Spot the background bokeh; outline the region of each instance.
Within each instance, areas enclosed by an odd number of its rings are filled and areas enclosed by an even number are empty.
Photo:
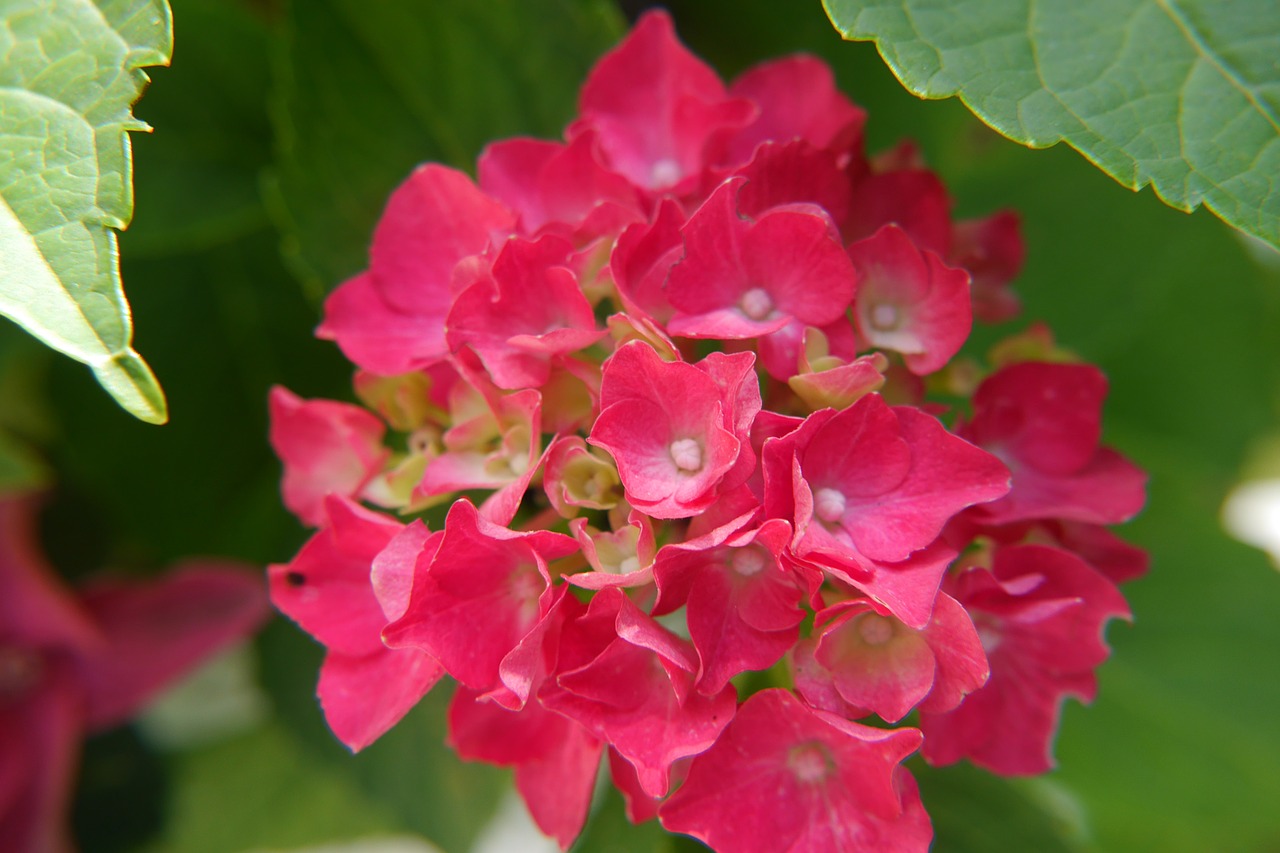
[[[573,111],[577,87],[591,64],[624,30],[624,12],[606,0],[174,0],[175,52],[135,110],[156,132],[134,138],[137,216],[121,240],[123,275],[136,323],[136,344],[167,389],[173,421],[163,428],[146,426],[119,410],[81,366],[47,352],[8,323],[0,324],[0,428],[46,462],[55,484],[42,518],[43,539],[55,565],[72,578],[107,565],[144,574],[190,553],[227,555],[261,564],[288,560],[307,534],[278,503],[279,468],[266,444],[266,389],[282,383],[301,395],[349,399],[350,366],[332,345],[311,338],[323,293],[363,266],[370,229],[389,191],[419,162],[436,159],[467,169],[486,140],[518,134],[557,136]],[[1026,314],[1005,329],[975,335],[974,350],[1034,319],[1049,321],[1061,343],[1102,366],[1112,382],[1105,418],[1107,440],[1151,472],[1149,508],[1121,533],[1153,552],[1151,575],[1126,588],[1136,619],[1108,631],[1116,653],[1100,672],[1100,696],[1091,708],[1069,702],[1057,746],[1059,769],[1040,779],[1005,781],[965,766],[934,770],[912,761],[937,830],[936,850],[1280,851],[1280,578],[1264,557],[1223,533],[1218,510],[1256,444],[1280,431],[1280,258],[1249,245],[1206,211],[1187,216],[1120,187],[1071,150],[1029,151],[985,129],[958,102],[919,102],[901,88],[869,45],[842,43],[816,0],[690,0],[669,5],[684,40],[729,78],[754,62],[803,49],[831,61],[843,90],[867,109],[872,150],[913,138],[949,186],[959,217],[1011,207],[1022,213],[1029,260],[1017,286]],[[442,746],[445,690],[439,690],[384,739],[354,759],[327,733],[312,693],[321,649],[279,617],[219,683],[245,694],[237,727],[194,725],[165,737],[161,718],[97,738],[87,745],[74,819],[83,850],[206,853],[288,848],[377,834],[421,834],[447,851],[467,851],[509,783],[506,772],[460,763]],[[605,798],[578,847],[594,851],[697,849],[697,844],[624,823],[617,800]],[[166,720],[193,718],[210,697],[197,686],[165,707]]]

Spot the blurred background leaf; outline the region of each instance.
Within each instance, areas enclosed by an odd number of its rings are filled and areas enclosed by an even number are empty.
[[[0,0],[0,157],[0,311],[49,346],[89,366],[104,388],[131,414],[152,424],[166,421],[165,397],[151,370],[132,347],[132,329],[117,257],[116,230],[127,226],[134,210],[128,132],[147,129],[129,111],[148,79],[140,68],[168,63],[173,41],[167,0],[42,0]]]
[[[1227,222],[1280,248],[1280,192],[1273,179],[1280,170],[1280,67],[1274,59],[1280,42],[1280,5],[1264,0],[1224,3],[1205,0],[1003,0],[926,2],[919,0],[823,0],[830,18],[847,39],[872,40],[904,86],[923,98],[958,97],[984,121],[1013,140],[1040,149],[1064,140],[1131,190],[1150,184],[1167,204],[1186,211],[1204,203]]]

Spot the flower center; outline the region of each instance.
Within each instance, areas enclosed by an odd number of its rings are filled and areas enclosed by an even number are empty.
[[[730,561],[732,568],[739,574],[745,577],[749,577],[761,571],[766,566],[766,559],[757,546],[736,549]]]
[[[673,441],[669,448],[669,453],[677,468],[683,471],[692,472],[698,471],[703,466],[702,450],[701,446],[697,440],[692,438],[684,438]]]
[[[774,309],[774,303],[769,294],[764,289],[756,287],[749,290],[743,294],[740,304],[741,309],[748,318],[758,321],[766,319]]]
[[[883,645],[893,637],[893,627],[889,619],[873,613],[867,613],[859,620],[858,631],[865,644],[872,646]]]
[[[830,488],[822,488],[815,494],[814,509],[815,514],[822,522],[833,523],[839,522],[843,517],[846,506],[846,498],[840,491]]]
[[[882,331],[889,331],[895,329],[899,322],[899,311],[896,306],[886,303],[878,303],[872,307],[869,319],[873,328]]]
[[[794,747],[790,752],[787,762],[789,768],[799,781],[807,783],[819,783],[829,776],[834,769],[834,765],[826,748],[819,742],[810,742]]]
[[[677,183],[681,176],[681,170],[679,165],[673,158],[663,158],[658,160],[652,165],[649,184],[652,189],[665,189]]]

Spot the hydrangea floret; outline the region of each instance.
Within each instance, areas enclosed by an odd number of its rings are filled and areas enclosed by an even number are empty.
[[[354,751],[374,741],[441,680],[455,682],[447,738],[461,757],[509,767],[536,823],[566,849],[581,831],[604,759],[633,821],[656,819],[721,851],[925,850],[932,826],[904,759],[917,752],[934,765],[967,759],[1002,774],[1047,770],[1064,697],[1091,700],[1108,620],[1129,615],[1117,585],[1146,571],[1145,555],[1105,530],[1140,511],[1145,475],[1100,440],[1105,378],[1058,348],[1040,326],[995,349],[986,365],[959,354],[975,322],[1006,321],[1019,310],[1010,286],[1024,259],[1016,214],[953,222],[945,189],[910,143],[872,158],[863,149],[864,112],[839,93],[825,64],[803,55],[762,64],[727,85],[678,41],[666,13],[650,12],[591,72],[563,142],[523,139],[495,142],[480,155],[476,180],[443,165],[422,165],[393,193],[374,234],[369,267],[330,294],[319,331],[355,362],[358,405],[272,394],[272,442],[284,464],[285,504],[316,532],[293,560],[270,569],[272,600],[328,649],[317,692],[335,735]]]

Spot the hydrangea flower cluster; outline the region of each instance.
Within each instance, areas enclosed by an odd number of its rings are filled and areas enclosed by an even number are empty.
[[[1144,502],[1145,475],[1099,441],[1104,376],[1060,351],[1039,327],[995,349],[990,370],[957,356],[975,320],[1007,320],[1019,307],[1009,288],[1023,253],[1014,214],[953,223],[945,190],[909,144],[870,159],[863,151],[864,112],[839,93],[823,63],[801,55],[757,66],[728,85],[677,41],[668,17],[655,11],[595,66],[563,143],[520,138],[490,144],[478,161],[478,181],[443,165],[422,165],[392,195],[373,237],[369,268],[330,295],[320,330],[355,363],[359,406],[272,392],[272,442],[284,464],[284,502],[316,532],[290,563],[270,569],[272,600],[328,649],[317,690],[332,731],[354,751],[377,739],[446,674],[456,682],[447,737],[461,757],[509,767],[537,825],[567,848],[582,828],[603,759],[635,822],[654,818],[721,851],[925,850],[933,830],[904,759],[918,750],[933,765],[968,759],[1001,774],[1045,771],[1063,698],[1092,699],[1107,619],[1129,615],[1116,585],[1145,571],[1145,556],[1104,529],[1133,516]]]

